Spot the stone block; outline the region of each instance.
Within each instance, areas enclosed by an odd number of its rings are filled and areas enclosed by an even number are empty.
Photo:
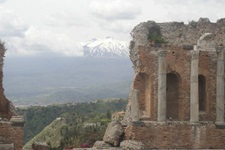
[[[120,145],[123,149],[128,150],[144,150],[145,148],[144,149],[144,144],[141,142],[136,141],[132,140],[126,140],[122,141]]]
[[[93,148],[100,149],[107,148],[111,147],[111,145],[103,141],[96,141],[93,146]]]
[[[123,136],[124,131],[123,127],[121,123],[117,121],[111,121],[113,122],[109,123],[104,136],[103,139],[103,141],[112,145],[113,146],[118,146],[120,142],[121,138],[122,134]]]

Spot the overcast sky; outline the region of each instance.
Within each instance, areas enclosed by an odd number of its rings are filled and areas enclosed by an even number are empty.
[[[141,22],[149,20],[154,20],[157,22],[180,21],[187,23],[192,20],[197,20],[201,17],[207,17],[213,22],[220,18],[225,18],[225,0],[141,0],[0,0],[0,37],[6,44],[7,50],[8,48],[7,56],[40,55],[48,55],[77,56],[82,55],[80,44],[93,38],[101,38],[112,37],[118,40],[129,42],[130,40],[130,32],[134,26]]]

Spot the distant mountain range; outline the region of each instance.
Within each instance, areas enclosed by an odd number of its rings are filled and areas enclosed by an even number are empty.
[[[78,57],[48,56],[42,57],[38,56],[30,57],[6,57],[4,65],[4,79],[3,77],[5,92],[6,96],[16,105],[46,105],[55,103],[80,102],[89,101],[102,98],[126,98],[128,95],[133,76],[132,62],[129,59],[128,45],[124,42],[120,42],[112,38],[107,38],[103,40],[97,39],[93,39],[85,43],[82,43],[84,52],[84,57]]]
[[[116,40],[110,37],[105,38],[107,39],[99,39],[95,38],[91,40],[81,44],[83,48],[84,54],[84,56],[88,57],[92,56],[90,57],[129,57],[129,52],[128,43]]]

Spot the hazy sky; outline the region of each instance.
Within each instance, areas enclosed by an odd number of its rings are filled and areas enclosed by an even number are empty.
[[[134,26],[141,22],[149,20],[154,20],[158,22],[181,21],[187,23],[192,20],[197,20],[201,17],[207,17],[213,22],[220,18],[225,18],[225,0],[141,0],[0,0],[0,37],[6,44],[8,50],[7,54],[8,56],[35,55],[57,55],[76,56],[82,54],[80,48],[79,43],[84,42],[96,37],[101,38],[112,37],[116,39],[129,42],[130,38],[130,32]]]

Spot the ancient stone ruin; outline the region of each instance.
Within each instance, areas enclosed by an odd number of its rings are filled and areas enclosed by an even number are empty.
[[[15,116],[14,107],[10,101],[5,97],[2,83],[3,75],[3,63],[5,51],[6,50],[3,43],[0,40],[0,150],[22,150],[23,144],[23,128],[24,122],[23,117],[19,116]]]
[[[206,18],[200,18],[198,22],[192,21],[187,25],[181,22],[157,23],[150,21],[141,23],[135,27],[131,33],[133,39],[130,43],[130,58],[133,63],[135,74],[129,97],[129,101],[127,107],[124,118],[121,122],[121,126],[125,128],[121,134],[121,129],[115,131],[115,126],[120,124],[111,123],[108,127],[104,137],[102,145],[105,143],[115,147],[115,142],[119,149],[198,149],[225,149],[224,97],[224,81],[225,23],[225,19],[219,19],[216,23],[212,23]],[[110,141],[109,139],[119,135],[121,136]]]
[[[133,38],[130,44],[130,57],[132,61],[135,72],[135,76],[129,98],[129,102],[123,123],[126,127],[124,131],[124,135],[123,142],[127,141],[140,142],[143,144],[139,149],[148,149],[152,148],[167,149],[181,148],[186,149],[206,149],[210,148],[221,149],[225,149],[224,97],[224,79],[225,25],[225,19],[219,19],[216,23],[212,23],[206,18],[201,18],[198,22],[191,21],[187,26],[183,22],[156,23],[152,21],[141,23],[134,28],[131,34]]]

